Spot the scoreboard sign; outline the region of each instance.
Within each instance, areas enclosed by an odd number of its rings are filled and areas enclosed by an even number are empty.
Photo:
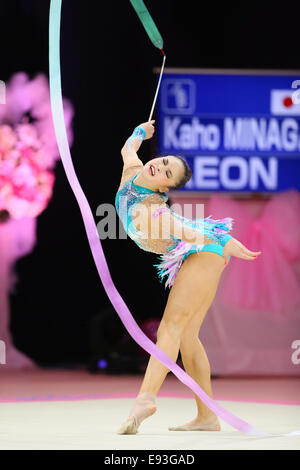
[[[184,157],[193,171],[193,177],[182,190],[189,191],[275,192],[294,188],[300,190],[300,72],[249,72],[206,71],[190,70],[185,72],[167,69],[162,79],[158,105],[158,118],[159,124],[158,141],[159,155],[178,155]]]

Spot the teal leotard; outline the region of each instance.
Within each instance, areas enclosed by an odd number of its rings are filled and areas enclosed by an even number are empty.
[[[166,287],[172,286],[182,263],[190,254],[201,251],[211,252],[223,256],[223,248],[227,242],[232,236],[228,233],[231,229],[233,220],[229,217],[218,220],[214,220],[209,217],[202,219],[187,219],[172,211],[167,204],[163,211],[168,211],[185,226],[200,230],[204,235],[217,243],[200,245],[194,244],[190,244],[177,238],[170,234],[171,245],[160,255],[161,263],[154,265],[158,270],[158,274],[161,282],[167,275]],[[153,252],[147,241],[144,233],[138,230],[134,224],[132,216],[136,204],[140,203],[149,196],[155,194],[160,197],[161,201],[165,203],[169,200],[166,193],[159,193],[133,183],[139,173],[132,178],[125,182],[122,188],[116,193],[115,203],[116,209],[126,232],[137,245],[144,250]]]

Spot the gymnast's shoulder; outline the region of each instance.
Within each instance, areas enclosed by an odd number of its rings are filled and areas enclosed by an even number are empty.
[[[123,169],[120,184],[118,190],[119,191],[120,191],[126,182],[131,179],[140,171],[143,166],[144,165],[137,165],[133,166],[124,166]]]

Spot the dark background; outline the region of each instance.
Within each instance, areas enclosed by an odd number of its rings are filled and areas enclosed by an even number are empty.
[[[147,120],[155,89],[153,68],[161,65],[161,53],[152,46],[128,0],[105,1],[89,0],[63,0],[61,42],[62,94],[73,103],[75,110],[73,126],[74,140],[71,150],[75,167],[94,214],[100,203],[113,203],[120,179],[122,167],[120,148],[135,126]],[[90,332],[92,321],[105,309],[110,310],[110,303],[99,279],[90,251],[77,203],[59,161],[56,167],[56,180],[54,194],[49,206],[38,219],[38,241],[33,253],[20,260],[16,267],[19,281],[11,298],[11,328],[16,346],[42,365],[86,363],[90,354]],[[163,37],[168,67],[252,68],[261,69],[300,69],[299,36],[299,5],[295,2],[223,2],[160,0],[145,1]],[[49,0],[7,0],[1,2],[0,48],[1,52],[1,80],[7,81],[15,72],[24,71],[32,77],[41,72],[48,74],[48,30]],[[139,323],[148,318],[161,318],[168,293],[158,281],[153,263],[157,262],[157,256],[142,251],[130,240],[103,240],[102,244],[113,280],[131,311]],[[143,143],[140,155],[145,162],[155,156],[155,141]],[[112,313],[113,321],[120,322],[116,314]]]

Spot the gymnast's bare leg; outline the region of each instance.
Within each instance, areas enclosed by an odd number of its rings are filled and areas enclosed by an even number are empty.
[[[214,253],[206,252],[192,253],[184,262],[177,276],[170,292],[165,310],[157,334],[157,346],[165,352],[172,360],[176,363],[180,347],[183,352],[184,365],[189,369],[190,374],[211,397],[212,395],[208,362],[200,345],[196,347],[195,331],[191,343],[191,352],[187,352],[188,346],[187,338],[190,329],[194,323],[201,325],[206,312],[214,297],[220,277],[225,266],[223,257]],[[127,419],[118,432],[120,434],[135,434],[139,426],[144,419],[150,416],[156,411],[155,398],[169,370],[155,358],[151,355],[139,393]],[[203,406],[200,399],[197,399],[198,413],[196,424],[202,423],[218,427],[219,424],[214,414]],[[205,368],[201,370],[193,364],[192,357],[196,354]]]
[[[212,303],[216,292],[219,280],[217,278],[215,284],[212,283],[209,295],[206,302],[198,312],[187,325],[181,337],[180,352],[185,371],[197,382],[207,395],[213,398],[213,394],[212,390],[210,365],[204,348],[199,338],[198,334],[206,314]],[[218,418],[202,401],[196,394],[194,394],[197,408],[197,415],[195,419],[185,424],[174,427],[168,427],[172,431],[219,431],[221,428]],[[213,257],[219,255],[211,253]]]

